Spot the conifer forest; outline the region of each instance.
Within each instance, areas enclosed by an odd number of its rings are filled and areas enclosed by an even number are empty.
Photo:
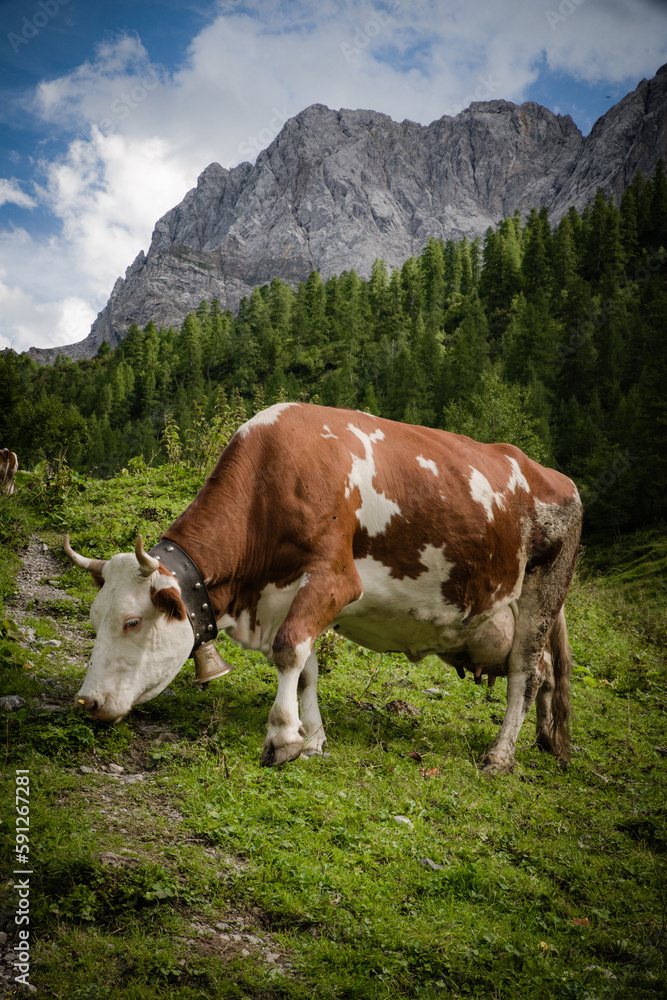
[[[397,420],[443,428],[484,441],[511,441],[540,462],[561,469],[576,480],[585,502],[587,532],[605,536],[659,521],[664,517],[667,477],[667,180],[661,161],[652,180],[637,174],[617,205],[599,190],[594,203],[551,224],[546,209],[509,217],[475,242],[430,240],[419,255],[391,272],[378,258],[367,281],[351,270],[324,280],[316,270],[295,289],[276,279],[243,300],[235,316],[216,301],[204,302],[177,328],[133,327],[113,352],[105,342],[94,359],[73,362],[61,355],[53,367],[41,367],[26,354],[0,353],[0,445],[16,451],[23,469],[39,464],[102,476],[111,475],[139,457],[149,464],[185,462],[207,473],[234,428],[255,410],[279,400],[301,400],[368,411]]]

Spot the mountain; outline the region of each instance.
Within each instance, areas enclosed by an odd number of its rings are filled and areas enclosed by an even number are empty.
[[[650,176],[660,158],[667,158],[667,64],[650,81],[644,80],[598,121],[585,138],[569,116],[560,116],[531,101],[518,106],[503,100],[474,103],[454,117],[444,116],[426,127],[408,120],[398,123],[382,113],[360,110],[332,110],[316,103],[288,121],[271,145],[259,155],[254,165],[245,162],[228,171],[215,162],[206,168],[181,203],[157,221],[147,255],[141,252],[116,285],[85,340],[77,344],[50,349],[30,348],[31,357],[50,364],[60,352],[75,359],[94,356],[104,339],[114,348],[132,324],[178,325],[204,299],[218,298],[223,308],[235,310],[244,294],[276,277],[291,283],[303,282],[315,268],[323,277],[353,269],[366,278],[377,256],[393,268],[420,251],[431,236],[454,240],[479,236],[514,211],[546,205],[554,223],[573,205],[579,209],[594,199],[598,186],[609,196],[620,197],[638,169]]]

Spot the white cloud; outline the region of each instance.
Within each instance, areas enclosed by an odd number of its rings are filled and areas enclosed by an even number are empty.
[[[93,57],[60,78],[40,83],[33,95],[28,111],[45,125],[76,136],[63,156],[40,163],[41,184],[32,198],[13,181],[0,181],[0,197],[31,208],[37,200],[61,226],[61,235],[48,241],[28,240],[18,232],[0,234],[0,264],[4,268],[3,309],[8,334],[22,350],[31,344],[50,345],[71,330],[75,341],[87,335],[89,320],[104,304],[116,280],[141,249],[147,250],[154,223],[193,186],[199,173],[214,159],[228,167],[253,157],[273,139],[286,119],[316,101],[334,107],[368,108],[425,123],[465,108],[471,101],[501,98],[522,102],[542,63],[584,81],[638,81],[649,64],[655,69],[667,59],[667,10],[646,0],[516,0],[491,5],[487,0],[387,0],[380,6],[348,0],[326,0],[322,4],[220,1],[219,15],[192,40],[185,63],[176,70],[154,64],[138,36],[126,34],[100,44]]]
[[[76,342],[86,336],[96,315],[88,302],[74,297],[45,302],[37,302],[23,289],[9,286],[0,280],[0,307],[6,331],[0,330],[0,349],[11,348],[19,352],[34,346],[52,347]]]
[[[36,206],[35,200],[21,189],[18,181],[15,178],[9,179],[0,178],[0,206],[6,203],[14,204],[20,207],[31,209]]]
[[[0,329],[0,349],[11,347],[19,352],[34,346],[50,347],[76,342],[86,336],[97,313],[106,300],[106,295],[95,302],[92,296],[82,296],[68,291],[73,285],[71,274],[79,263],[65,243],[57,240],[40,241],[33,239],[25,229],[17,229],[10,232],[0,232],[0,259],[6,263],[0,273],[0,314],[2,318]]]

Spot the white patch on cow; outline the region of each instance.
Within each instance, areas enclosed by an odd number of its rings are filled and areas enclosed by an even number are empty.
[[[418,463],[422,468],[430,470],[437,478],[439,475],[438,469],[436,464],[433,460],[429,459],[425,459],[422,455],[418,455],[416,459]]]
[[[295,646],[296,657],[294,669],[278,671],[278,688],[273,706],[270,713],[265,747],[298,746],[302,744],[304,731],[299,719],[297,692],[299,677],[311,653],[312,638],[308,638]],[[315,713],[311,710],[309,722],[313,729],[321,728],[321,719],[315,703]]]
[[[287,616],[296,593],[308,583],[308,574],[304,573],[286,587],[280,587],[273,583],[267,584],[259,595],[256,611],[254,629],[251,625],[250,612],[246,609],[240,612],[236,620],[226,615],[225,631],[231,639],[247,649],[258,650],[270,659],[272,658],[272,647],[277,632]]]
[[[250,615],[248,610],[244,609],[239,614],[233,626],[229,631],[229,636],[245,648],[258,648],[257,644],[251,645]]]
[[[286,409],[293,406],[299,406],[300,404],[293,402],[277,403],[256,414],[240,427],[237,432],[241,437],[245,438],[252,429],[263,426],[269,426],[277,422],[282,412]]]
[[[151,585],[156,591],[161,589],[172,588],[181,591],[180,585],[176,577],[172,575],[167,576],[156,570],[151,577]]]
[[[295,650],[299,672],[302,668],[309,656],[312,648],[312,638],[309,637],[296,645]]]
[[[493,491],[491,485],[484,475],[471,465],[472,472],[469,480],[472,498],[483,506],[486,511],[489,522],[494,519],[494,512],[493,507],[494,503],[502,510],[504,507],[504,497],[502,493]]]
[[[355,561],[355,566],[361,578],[364,590],[362,596],[342,610],[335,620],[341,633],[354,641],[379,652],[394,650],[418,657],[428,652],[437,652],[456,644],[463,613],[459,608],[447,603],[442,595],[442,585],[448,580],[454,564],[447,558],[443,550],[429,544],[420,552],[420,561],[425,568],[416,579],[400,579],[392,575],[390,567],[369,557]]]
[[[216,621],[216,624],[219,631],[226,631],[233,628],[237,625],[237,620],[230,615],[226,614]]]
[[[321,435],[324,439],[331,438],[338,440],[338,437],[330,431],[330,429],[327,424],[323,425],[325,431],[326,429],[327,433],[328,434],[321,434]]]
[[[446,602],[441,587],[449,579],[454,566],[442,549],[427,544],[420,554],[420,562],[426,569],[416,578],[397,578],[387,566],[370,558],[354,561],[364,586],[363,596],[340,611],[334,622],[340,635],[377,652],[398,651],[415,661],[432,654],[444,656],[465,651],[479,664],[501,663],[509,654],[514,633],[513,598],[501,600],[487,612],[471,619],[468,612]]]
[[[512,467],[512,472],[506,489],[508,489],[515,493],[518,486],[530,493],[530,488],[528,483],[520,468],[519,463],[512,457],[506,455]]]
[[[299,695],[301,711],[301,718],[306,731],[307,743],[305,750],[306,755],[310,756],[314,753],[321,753],[326,740],[326,735],[322,721],[317,700],[318,665],[315,652],[311,649],[300,675],[301,690]]]
[[[372,444],[384,440],[384,433],[379,429],[369,435],[349,423],[348,428],[363,443],[365,454],[363,458],[352,454],[352,466],[346,486],[345,497],[349,498],[354,487],[358,488],[361,500],[361,507],[355,511],[361,527],[366,529],[371,537],[383,533],[392,517],[401,514],[400,506],[375,489],[374,480],[376,470],[373,454]]]

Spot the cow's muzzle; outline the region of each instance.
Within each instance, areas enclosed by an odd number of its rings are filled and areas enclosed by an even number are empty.
[[[105,715],[103,709],[104,703],[104,699],[88,697],[81,697],[77,696],[76,703],[82,706],[86,709],[93,718],[104,721],[111,721],[117,717],[111,716]]]

